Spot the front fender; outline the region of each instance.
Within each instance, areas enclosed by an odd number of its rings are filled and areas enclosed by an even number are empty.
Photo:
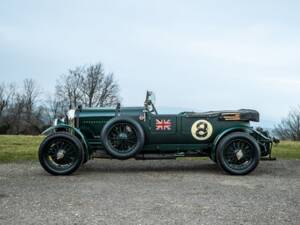
[[[79,129],[78,129],[66,124],[57,124],[59,125],[49,127],[49,128],[42,132],[42,135],[48,135],[52,133],[58,132],[62,130],[63,130],[75,135],[75,134],[79,136],[83,143],[85,152],[87,155],[91,155],[87,153],[89,153],[89,147],[87,142],[84,136]]]
[[[250,133],[254,131],[253,130],[251,127],[245,126],[239,126],[241,127],[236,127],[227,129],[225,130],[216,137],[213,143],[211,152],[211,156],[210,156],[213,161],[216,161],[216,152],[217,146],[220,140],[225,136],[230,133],[235,132],[240,132],[238,131],[246,132]]]

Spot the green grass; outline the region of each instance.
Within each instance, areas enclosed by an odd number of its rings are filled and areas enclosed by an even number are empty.
[[[285,141],[281,141],[278,145],[274,145],[272,153],[272,156],[274,156],[280,159],[300,159],[300,142]]]
[[[43,139],[44,138],[43,136],[11,135],[0,135],[0,162],[25,161],[23,160],[37,160],[37,153],[39,145]]]
[[[42,136],[36,136],[14,135],[0,135],[0,162],[8,162],[30,160],[37,160],[37,153],[39,145],[44,137]],[[300,159],[300,142],[283,141],[279,144],[274,146],[273,151],[273,155],[279,159]]]

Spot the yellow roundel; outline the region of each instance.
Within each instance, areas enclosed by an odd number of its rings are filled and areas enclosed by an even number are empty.
[[[191,132],[194,138],[201,141],[206,140],[211,137],[211,136],[213,132],[213,128],[211,124],[211,123],[206,120],[198,120],[194,122],[191,128]]]

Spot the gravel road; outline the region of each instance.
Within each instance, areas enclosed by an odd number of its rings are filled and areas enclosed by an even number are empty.
[[[80,225],[107,224],[120,225],[128,224],[132,225],[139,224],[242,224],[300,224],[300,160],[291,160],[263,161],[254,172],[246,176],[230,176],[222,173],[213,162],[204,160],[137,161],[133,160],[122,161],[97,159],[89,162],[72,176],[55,177],[47,174],[37,162],[30,162],[14,164],[0,164],[0,225],[14,224],[18,225],[37,224],[76,224]]]

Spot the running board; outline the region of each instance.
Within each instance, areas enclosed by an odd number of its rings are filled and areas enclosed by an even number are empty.
[[[175,159],[181,157],[207,157],[207,154],[203,153],[195,152],[189,152],[183,153],[185,152],[178,152],[180,153],[175,153],[165,154],[161,153],[157,154],[149,154],[151,153],[145,154],[137,154],[139,155],[135,156],[135,159],[140,160],[150,159],[151,160],[168,159]]]
[[[96,151],[92,154],[92,158],[103,158],[112,159],[112,158],[109,154],[108,155],[106,151]]]
[[[134,157],[137,160],[152,160],[169,159],[176,159],[176,155],[172,154],[139,154]]]
[[[198,152],[189,152],[183,153],[185,152],[180,152],[178,153],[171,153],[167,154],[159,153],[155,154],[153,153],[139,154],[133,157],[134,158],[137,160],[151,160],[170,159],[175,159],[181,157],[207,157],[207,154],[202,153]],[[115,159],[105,151],[101,150],[100,150],[93,152],[92,158],[98,158]]]

